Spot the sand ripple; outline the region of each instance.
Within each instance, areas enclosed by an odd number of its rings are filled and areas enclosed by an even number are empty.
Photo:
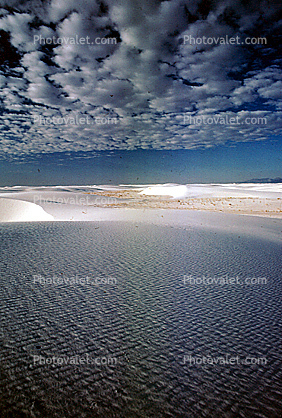
[[[279,327],[281,316],[281,250],[278,243],[221,232],[217,233],[192,227],[188,230],[141,224],[119,222],[113,223],[66,222],[62,223],[7,224],[0,226],[1,242],[1,365],[2,378],[0,407],[5,416],[22,417],[163,417],[195,418],[212,417],[258,417],[265,418],[281,416],[281,334]],[[231,275],[268,277],[267,285],[255,286],[183,286],[184,274],[195,276],[208,276]],[[219,356],[227,353],[243,358],[249,355],[267,358],[267,365],[217,365],[195,366],[183,365],[183,356],[189,354]],[[110,355],[117,358],[117,365],[39,365],[33,363],[33,355],[50,356],[86,356],[93,358]],[[73,284],[43,285],[32,282],[35,274],[45,276],[116,277],[116,285],[89,285]]]

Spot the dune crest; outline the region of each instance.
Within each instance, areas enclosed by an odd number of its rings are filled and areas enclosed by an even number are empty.
[[[52,216],[45,212],[43,208],[33,203],[14,199],[4,198],[0,198],[0,222],[18,222],[41,221],[50,221],[54,220],[53,216]]]

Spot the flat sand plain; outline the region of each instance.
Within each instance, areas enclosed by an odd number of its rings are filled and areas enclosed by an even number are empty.
[[[140,193],[138,189],[134,190],[120,189],[117,191],[112,190],[107,192],[106,190],[100,191],[95,190],[94,194],[110,198],[108,203],[94,203],[93,206],[102,207],[128,208],[151,209],[168,209],[195,210],[230,213],[236,214],[264,216],[269,217],[282,218],[282,197],[274,197],[239,196],[213,197],[186,197],[172,198],[168,196],[152,195],[148,196]],[[91,195],[91,191],[85,193]]]

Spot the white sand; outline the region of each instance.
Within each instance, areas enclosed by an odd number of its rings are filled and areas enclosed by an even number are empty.
[[[0,222],[18,222],[41,221],[50,221],[54,219],[52,216],[44,211],[43,208],[33,203],[13,199],[5,198],[0,198]]]
[[[256,197],[265,198],[278,197],[282,195],[282,183],[272,183],[257,184],[243,183],[241,184],[200,184],[178,185],[169,184],[165,185],[153,185],[142,189],[140,193],[146,195],[155,195],[170,196],[174,198],[189,198],[197,197],[201,198],[208,197],[220,198],[233,197]]]
[[[4,187],[0,188],[0,198],[15,201],[29,202],[34,205],[11,206],[4,202],[0,211],[0,221],[48,220],[65,221],[125,220],[133,217],[137,219],[150,210],[156,210],[163,214],[163,210],[178,210],[186,212],[193,211],[215,212],[266,217],[282,219],[282,184],[189,184],[185,185],[173,184],[143,185],[120,185],[60,186],[32,187],[24,186]]]

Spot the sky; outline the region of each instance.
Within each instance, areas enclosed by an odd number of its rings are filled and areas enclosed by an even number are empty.
[[[281,66],[282,34],[282,3],[277,1],[147,0],[12,0],[0,1],[0,185],[113,184],[237,182],[257,178],[269,178],[282,177],[281,161],[282,139],[282,75]]]

